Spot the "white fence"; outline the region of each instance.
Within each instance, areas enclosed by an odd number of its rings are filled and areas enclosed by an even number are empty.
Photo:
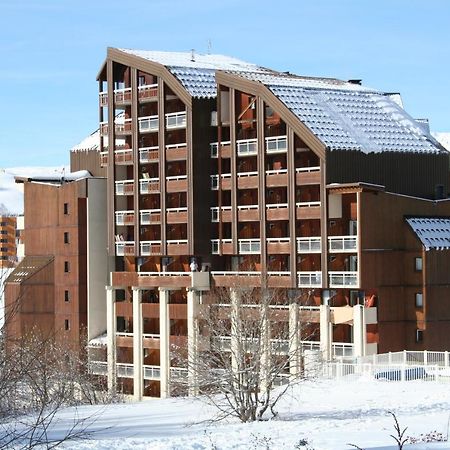
[[[360,363],[384,364],[394,364],[417,365],[435,365],[443,367],[450,367],[449,360],[450,352],[424,351],[403,351],[399,352],[391,352],[383,354],[378,354],[362,357],[359,360]]]

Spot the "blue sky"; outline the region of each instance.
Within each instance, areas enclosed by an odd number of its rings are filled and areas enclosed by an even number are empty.
[[[392,92],[401,92],[406,110],[415,117],[428,117],[433,131],[450,131],[450,1],[446,0],[299,0],[270,2],[263,0],[134,0],[130,1],[104,0],[0,0],[0,80],[3,109],[0,131],[0,168],[24,165],[59,165],[69,163],[69,149],[97,128],[98,112],[96,75],[105,58],[107,46],[142,49],[207,52],[209,40],[213,53],[222,53],[265,66],[304,75],[337,77],[342,79],[361,78],[365,85]]]

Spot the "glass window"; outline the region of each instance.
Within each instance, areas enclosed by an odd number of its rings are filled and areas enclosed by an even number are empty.
[[[423,297],[422,293],[416,293],[415,296],[415,304],[416,308],[422,308],[423,306]]]
[[[68,290],[65,290],[64,293],[64,300],[65,302],[69,302],[70,300],[70,295]]]
[[[67,332],[70,328],[70,324],[68,319],[65,319],[65,325],[64,327]]]
[[[422,271],[422,266],[423,268],[422,261],[422,257],[416,257],[414,260],[415,271]]]
[[[417,329],[416,330],[416,342],[418,343],[423,341],[423,330]]]
[[[64,203],[64,214],[67,215],[69,214],[69,205],[68,203]]]

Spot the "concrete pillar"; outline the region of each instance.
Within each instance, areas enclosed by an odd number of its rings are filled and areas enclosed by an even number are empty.
[[[231,308],[230,312],[231,328],[231,338],[230,342],[231,358],[232,369],[235,374],[240,370],[242,348],[241,348],[239,335],[241,334],[240,308],[241,306],[241,296],[240,292],[236,289],[230,287],[230,292]]]
[[[366,352],[366,327],[364,311],[364,305],[354,305],[353,308],[353,333],[354,355],[356,357],[360,357],[365,356]]]
[[[330,361],[332,356],[332,328],[330,310],[330,305],[320,305],[320,345],[322,356],[325,361]]]
[[[142,290],[137,287],[133,287],[133,362],[134,369],[133,376],[133,391],[135,400],[142,400],[143,392],[143,330],[142,307]]]
[[[199,349],[198,348],[199,341],[198,318],[199,292],[193,289],[187,288],[187,315],[188,337],[188,394],[191,396],[195,396],[199,394],[198,385],[197,373],[196,369]]]
[[[170,291],[166,289],[160,288],[159,291],[159,307],[160,347],[160,394],[161,398],[166,398],[170,396],[170,330],[169,307],[169,303]]]
[[[113,395],[116,391],[116,385],[117,381],[116,376],[116,317],[115,294],[114,288],[110,286],[106,286],[106,298],[107,306],[106,304],[107,322],[106,320],[107,328],[107,379],[108,391]]]
[[[300,324],[299,305],[293,299],[289,305],[289,356],[290,364],[289,362],[291,376],[294,380],[300,373],[301,357],[301,337]]]

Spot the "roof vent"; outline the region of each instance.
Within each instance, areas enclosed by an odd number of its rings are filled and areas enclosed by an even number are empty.
[[[357,85],[361,85],[362,83],[362,79],[350,79],[349,78],[348,83]]]
[[[195,49],[191,49],[191,61],[194,62],[195,62]]]

